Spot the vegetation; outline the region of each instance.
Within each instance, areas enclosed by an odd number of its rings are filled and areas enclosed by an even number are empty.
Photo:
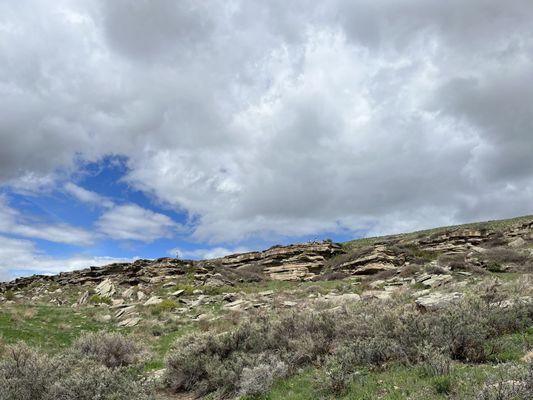
[[[205,399],[232,398],[244,400],[363,399],[441,399],[512,400],[532,398],[533,325],[532,237],[523,234],[524,241],[509,245],[514,237],[491,232],[489,241],[447,252],[441,238],[456,228],[447,228],[418,233],[350,242],[344,246],[346,253],[329,259],[326,272],[304,281],[292,282],[269,279],[255,266],[234,270],[215,260],[206,279],[190,268],[180,274],[156,277],[133,288],[117,284],[113,298],[96,295],[92,284],[80,286],[44,281],[0,293],[0,400],[37,399],[171,399],[198,395]],[[397,265],[371,275],[356,276],[339,265],[370,255],[370,262]],[[437,309],[421,307],[415,299],[461,291],[463,298]],[[471,226],[475,229],[498,229],[509,225],[506,221]],[[436,238],[437,245],[423,247],[430,235]],[[151,306],[142,305],[150,297],[159,297]],[[133,326],[121,323],[135,318]]]
[[[526,330],[533,322],[533,307],[517,304],[505,309],[477,298],[469,298],[462,303],[436,313],[422,313],[402,304],[390,304],[387,308],[372,304],[343,310],[340,315],[327,312],[299,312],[267,318],[261,317],[245,322],[232,331],[215,336],[208,334],[192,334],[179,341],[170,353],[167,363],[167,383],[175,390],[195,391],[201,394],[215,392],[220,396],[242,392],[243,384],[243,372],[255,371],[260,375],[265,369],[282,371],[279,376],[272,376],[270,382],[286,373],[292,375],[301,368],[316,365],[324,366],[319,387],[337,395],[344,392],[360,368],[381,369],[392,363],[407,365],[420,364],[434,375],[433,383],[438,393],[447,393],[451,388],[448,377],[447,360],[481,363],[488,361],[489,357],[497,351],[497,338],[510,333]],[[428,345],[436,357],[428,357]],[[274,368],[282,364],[285,368]]]
[[[94,360],[65,352],[54,356],[50,356],[31,349],[25,345],[13,345],[4,350],[4,356],[0,362],[0,400],[90,400],[94,399],[111,400],[142,400],[152,398],[152,389],[140,376],[138,370],[121,368],[109,368]]]

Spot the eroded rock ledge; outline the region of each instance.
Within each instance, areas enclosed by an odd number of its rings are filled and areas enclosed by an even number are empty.
[[[400,268],[409,264],[409,252],[405,249],[414,248],[420,252],[432,252],[443,254],[466,253],[470,251],[483,251],[482,246],[497,240],[513,248],[513,243],[524,243],[533,241],[533,218],[510,225],[498,230],[491,229],[452,228],[440,230],[433,234],[426,232],[419,235],[413,234],[392,236],[376,239],[364,247],[364,251],[356,251],[352,248],[328,241],[280,246],[275,246],[263,251],[236,254],[216,259],[199,261],[164,258],[153,260],[140,259],[130,263],[117,263],[49,276],[39,275],[17,279],[8,283],[0,283],[0,291],[22,288],[40,282],[54,282],[61,285],[99,284],[107,278],[119,285],[157,284],[170,276],[193,274],[196,283],[200,286],[206,284],[218,285],[231,284],[243,277],[236,272],[252,271],[273,280],[294,281],[312,280],[327,272],[338,271],[346,274],[365,275]],[[334,258],[337,261],[332,269],[330,260]],[[223,271],[236,273],[223,274]]]

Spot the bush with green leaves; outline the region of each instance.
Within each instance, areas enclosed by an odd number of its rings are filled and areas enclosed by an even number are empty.
[[[111,305],[112,303],[112,299],[109,297],[105,296],[101,296],[97,294],[93,294],[95,295],[90,296],[89,301],[90,304],[96,304],[94,305],[103,304]]]
[[[4,294],[5,299],[8,301],[14,300],[15,296],[14,292],[10,290],[7,290]]]

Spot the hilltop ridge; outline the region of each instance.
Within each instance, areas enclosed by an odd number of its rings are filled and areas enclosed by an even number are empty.
[[[92,282],[97,284],[105,279],[111,278],[120,285],[156,284],[168,277],[185,274],[194,270],[196,286],[207,285],[230,284],[234,281],[252,281],[260,275],[268,279],[287,281],[314,280],[332,272],[340,272],[350,275],[366,275],[399,268],[413,261],[413,251],[434,253],[434,255],[466,252],[483,253],[483,244],[497,243],[519,248],[522,241],[526,242],[533,239],[533,216],[525,216],[506,220],[501,220],[444,227],[408,233],[353,240],[345,243],[335,243],[328,241],[274,246],[266,250],[234,254],[214,259],[195,261],[166,257],[153,260],[140,259],[130,263],[114,263],[100,267],[90,267],[85,269],[53,275],[37,275],[19,278],[7,283],[0,283],[0,292],[13,289],[18,289],[39,282],[55,282],[62,285],[70,284],[79,285]]]

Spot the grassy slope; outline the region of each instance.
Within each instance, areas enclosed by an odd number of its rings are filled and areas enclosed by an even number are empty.
[[[408,239],[415,239],[420,237],[429,236],[437,233],[441,233],[458,229],[481,229],[502,230],[512,225],[533,220],[533,215],[527,215],[510,219],[479,222],[465,224],[434,228],[406,233],[357,239],[346,242],[342,244],[348,249],[366,245],[370,245],[377,242],[391,238]]]

